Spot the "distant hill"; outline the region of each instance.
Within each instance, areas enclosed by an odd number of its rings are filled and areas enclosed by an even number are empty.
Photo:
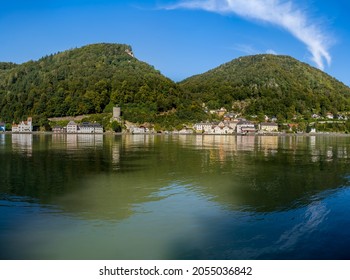
[[[222,65],[205,73],[188,78],[180,83],[182,89],[204,102],[210,108],[218,108],[223,106],[230,110],[233,103],[236,110],[240,110],[248,114],[259,114],[278,115],[282,118],[289,119],[296,114],[309,115],[313,113],[322,114],[349,111],[350,107],[350,88],[330,76],[319,70],[288,56],[279,56],[266,54],[242,57]]]
[[[179,96],[179,88],[174,82],[164,76],[152,66],[140,61],[134,57],[130,46],[122,44],[94,44],[46,56],[36,61],[31,61],[18,65],[11,63],[0,63],[0,119],[10,122],[17,121],[32,115],[36,120],[51,117],[70,116],[106,112],[111,112],[113,104],[123,104],[132,108],[141,104],[147,108],[144,113],[146,119],[151,113],[155,114],[168,111],[178,106]],[[136,117],[136,113],[130,112],[135,117],[142,118],[142,112]]]

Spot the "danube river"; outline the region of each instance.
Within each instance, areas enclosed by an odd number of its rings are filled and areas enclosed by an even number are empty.
[[[0,259],[350,259],[350,137],[334,136],[199,136],[187,135],[170,136],[148,135],[60,135],[0,134]]]

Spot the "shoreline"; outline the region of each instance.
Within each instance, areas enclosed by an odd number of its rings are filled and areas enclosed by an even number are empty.
[[[305,137],[306,136],[336,136],[349,137],[350,134],[333,132],[304,133],[286,133],[282,132],[278,133],[262,133],[240,134],[235,133],[233,134],[204,134],[190,133],[192,134],[186,133],[140,133],[118,132],[91,133],[56,133],[48,131],[19,132],[5,131],[0,131],[0,135],[89,135],[93,136],[100,135],[154,135],[175,136],[179,135],[198,136],[256,136],[260,137],[273,136],[280,137],[295,136],[293,137],[301,136]]]

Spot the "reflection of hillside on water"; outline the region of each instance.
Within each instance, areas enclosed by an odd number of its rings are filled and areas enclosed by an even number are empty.
[[[190,136],[186,135],[172,136],[134,135],[117,136],[87,135],[52,135],[52,138],[34,138],[32,160],[27,162],[13,154],[10,166],[4,157],[0,162],[2,166],[6,165],[5,184],[0,189],[10,189],[12,194],[29,196],[41,199],[44,203],[55,203],[65,211],[90,219],[122,219],[131,215],[138,204],[162,199],[157,194],[165,187],[179,184],[190,191],[214,201],[227,208],[269,212],[298,206],[308,202],[312,194],[339,187],[347,183],[345,178],[348,173],[348,162],[349,146],[344,138],[318,137],[232,136],[204,135]],[[18,178],[18,171],[25,173],[25,182]],[[47,146],[54,149],[38,149]],[[20,162],[21,170],[17,169]]]
[[[214,200],[227,207],[236,209],[243,208],[258,211],[274,211],[307,204],[313,195],[329,189],[339,188],[349,183],[347,177],[349,173],[348,165],[349,161],[348,156],[350,147],[345,138],[319,137],[255,137],[255,150],[248,153],[246,149],[232,153],[225,153],[226,161],[222,161],[222,154],[219,148],[211,151],[210,155],[202,154],[202,171],[196,180],[197,190],[203,193],[210,194]],[[247,140],[248,147],[252,147],[253,139]],[[217,172],[217,176],[212,175]],[[219,162],[221,163],[218,169]]]

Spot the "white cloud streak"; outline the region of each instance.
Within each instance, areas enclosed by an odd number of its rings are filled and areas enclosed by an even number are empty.
[[[329,52],[330,43],[330,39],[320,26],[314,23],[310,20],[305,12],[295,6],[291,1],[275,0],[205,0],[201,1],[193,0],[184,0],[172,6],[167,7],[167,9],[198,9],[223,14],[235,14],[243,18],[250,20],[256,20],[279,26],[286,30],[299,40],[305,44],[312,55],[311,59],[318,67],[323,70],[326,62],[329,66],[331,62],[331,56]]]

